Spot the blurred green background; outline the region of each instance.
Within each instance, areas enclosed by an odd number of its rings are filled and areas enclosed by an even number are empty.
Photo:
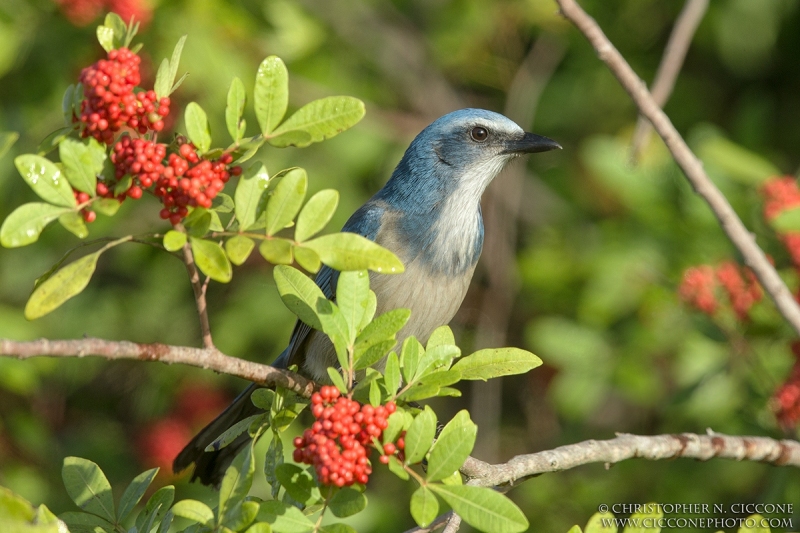
[[[368,115],[358,126],[334,139],[302,150],[265,148],[260,156],[272,174],[294,164],[308,169],[311,191],[333,187],[342,192],[335,228],[386,181],[410,140],[432,119],[460,107],[481,107],[505,113],[524,127],[558,140],[565,150],[522,159],[495,181],[485,197],[486,247],[470,293],[452,325],[464,350],[512,344],[535,351],[547,365],[521,377],[463,388],[463,398],[441,400],[434,406],[442,419],[470,405],[480,428],[476,456],[491,461],[588,439],[612,438],[615,433],[720,432],[782,437],[769,398],[788,375],[794,359],[789,348],[792,336],[769,302],[757,305],[748,323],[710,319],[682,305],[676,291],[685,267],[737,257],[707,207],[695,196],[659,141],[651,139],[636,167],[628,156],[636,109],[582,36],[559,16],[551,0],[240,0],[113,0],[4,0],[0,5],[0,131],[20,131],[21,139],[0,162],[0,218],[35,196],[13,168],[14,155],[33,151],[45,136],[62,125],[60,98],[82,69],[102,56],[93,31],[105,6],[150,17],[141,33],[144,87],[182,34],[189,34],[180,69],[191,74],[173,97],[173,111],[195,99],[208,111],[217,145],[228,144],[224,123],[225,94],[233,76],[241,77],[250,92],[261,59],[275,53],[288,62],[292,108],[324,95],[348,94],[366,101]],[[246,384],[189,367],[89,359],[36,359],[24,362],[0,358],[0,484],[58,513],[73,509],[59,478],[62,458],[73,454],[98,462],[117,489],[145,468],[166,464],[188,437]],[[714,0],[700,26],[666,112],[704,159],[710,173],[794,289],[798,286],[785,251],[763,221],[757,186],[737,163],[741,147],[760,155],[788,175],[800,166],[800,6],[793,0]],[[61,227],[51,227],[36,245],[0,252],[0,337],[16,339],[99,337],[197,346],[201,340],[191,290],[182,263],[164,252],[132,243],[104,255],[87,290],[47,317],[30,323],[21,314],[34,280],[78,241]],[[531,531],[562,532],[587,520],[601,503],[800,503],[800,476],[788,469],[753,463],[631,460],[607,470],[596,464],[532,479],[510,493],[530,519]],[[279,301],[269,266],[256,255],[236,271],[230,285],[211,283],[209,306],[214,341],[226,354],[269,363],[287,343],[294,318]],[[582,1],[641,77],[651,81],[682,1]],[[399,531],[413,526],[404,497],[414,489],[378,468],[369,486],[370,507],[352,522],[362,532]],[[91,227],[92,237],[164,230],[155,200],[127,202],[113,220],[101,216]],[[178,497],[211,498],[211,491],[163,471],[159,483],[178,483]],[[253,135],[256,122],[250,107],[246,116]]]

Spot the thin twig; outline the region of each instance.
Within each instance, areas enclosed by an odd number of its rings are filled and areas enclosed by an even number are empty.
[[[459,530],[462,520],[461,516],[457,514],[453,513],[447,520],[445,528],[442,533],[455,533]]]
[[[429,533],[441,528],[445,526],[450,519],[454,514],[452,511],[450,511],[439,516],[431,522],[428,526],[424,527],[416,527],[408,530],[403,533]]]
[[[206,289],[208,285],[208,278],[204,282],[202,281],[194,260],[190,244],[187,242],[182,249],[183,260],[187,270],[193,290],[200,323],[203,345],[207,349],[215,349],[211,333],[208,315],[208,311],[206,297]]]
[[[694,189],[709,205],[719,222],[723,230],[740,252],[745,262],[755,273],[765,290],[773,300],[778,310],[795,331],[800,335],[800,308],[790,292],[727,200],[706,174],[701,163],[688,146],[669,119],[652,98],[645,85],[611,43],[597,24],[574,0],[555,0],[561,8],[561,13],[583,33],[596,50],[600,59],[607,65],[636,104],[641,114],[647,118],[661,137]]]
[[[651,436],[640,436],[628,434],[620,434],[614,439],[600,441],[590,440],[575,444],[562,446],[552,450],[517,456],[503,464],[492,465],[470,457],[461,468],[461,472],[472,479],[469,483],[484,486],[495,486],[507,483],[514,483],[531,476],[565,470],[591,463],[604,463],[613,464],[627,459],[638,458],[657,460],[680,458],[691,458],[705,461],[714,458],[725,458],[740,461],[755,461],[773,464],[800,467],[800,442],[786,439],[778,440],[766,437],[746,436],[732,436],[711,432],[707,436],[688,433]]]
[[[659,107],[663,107],[669,99],[695,33],[707,10],[709,0],[687,0],[676,22],[667,44],[660,64],[655,75],[651,90],[653,99]],[[631,143],[631,161],[635,163],[638,159],[642,147],[646,145],[651,130],[649,122],[641,114],[638,119]]]
[[[158,343],[143,344],[126,341],[112,341],[95,338],[85,338],[77,340],[54,340],[42,339],[34,341],[17,341],[6,339],[0,339],[0,355],[21,359],[43,356],[78,357],[97,356],[112,360],[129,359],[149,361],[158,361],[169,364],[179,363],[212,370],[221,373],[238,377],[265,386],[280,386],[291,390],[304,397],[310,397],[316,387],[315,383],[289,371],[225,355],[215,348],[199,348],[167,345]]]

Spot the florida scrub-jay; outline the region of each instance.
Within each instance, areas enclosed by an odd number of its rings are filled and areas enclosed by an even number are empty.
[[[370,274],[370,284],[377,297],[377,314],[398,308],[411,309],[410,319],[398,336],[398,343],[411,334],[424,344],[434,329],[450,322],[465,296],[482,249],[484,231],[480,205],[481,196],[488,185],[510,160],[526,153],[542,152],[560,148],[554,140],[525,131],[504,115],[480,109],[463,109],[443,116],[424,129],[413,141],[384,187],[350,217],[342,231],[360,234],[394,252],[406,267],[402,274]],[[202,483],[218,485],[227,467],[249,439],[247,432],[223,449],[204,453],[205,448],[234,423],[258,412],[249,397],[257,385],[252,385],[188,444],[175,460],[173,468],[177,473],[195,462],[192,480],[199,478]],[[282,368],[297,364],[303,374],[317,381],[328,382],[327,367],[338,365],[335,351],[326,336],[298,320],[287,347],[273,365]],[[315,280],[327,297],[333,298],[338,272],[323,266]]]

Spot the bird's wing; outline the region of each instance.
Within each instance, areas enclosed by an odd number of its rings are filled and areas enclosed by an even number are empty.
[[[374,241],[380,227],[381,218],[386,208],[382,202],[371,200],[365,204],[354,213],[346,223],[342,231],[356,233]],[[302,368],[306,355],[306,348],[309,337],[313,332],[312,328],[298,319],[295,325],[287,348],[273,365],[286,368],[295,364]],[[315,281],[327,299],[335,300],[335,293],[339,272],[327,266],[323,266],[316,276]]]

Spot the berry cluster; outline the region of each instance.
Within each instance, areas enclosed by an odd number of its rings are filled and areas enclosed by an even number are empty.
[[[233,159],[230,154],[223,154],[218,160],[212,161],[199,157],[191,143],[182,143],[178,153],[170,154],[169,159],[155,185],[154,194],[161,198],[164,206],[160,213],[161,218],[170,220],[175,225],[188,213],[188,207],[211,208],[212,201],[224,187],[231,175],[240,175],[242,170],[239,166],[228,168]]]
[[[81,209],[80,213],[83,218],[85,222],[89,223],[93,222],[96,218],[96,213],[88,208],[88,206]],[[78,204],[84,204],[90,200],[89,194],[73,189],[73,194]]]
[[[347,486],[357,483],[366,484],[372,471],[368,458],[367,448],[378,442],[384,429],[388,426],[387,418],[396,410],[396,406],[392,401],[383,406],[373,407],[342,396],[337,388],[332,386],[323,386],[318,393],[313,394],[311,400],[311,411],[316,420],[309,429],[305,430],[303,436],[295,438],[294,443],[295,449],[293,455],[295,461],[314,466],[320,483],[326,485]],[[384,444],[380,462],[387,463],[389,457],[403,448],[404,444],[400,438],[397,444],[391,443]]]
[[[115,177],[118,181],[129,175],[133,178],[131,186],[117,198],[122,200],[126,197],[137,199],[141,198],[143,188],[151,187],[160,177],[164,172],[165,168],[162,162],[166,156],[166,145],[143,139],[133,139],[126,135],[117,142],[111,155],[111,160],[115,168]],[[108,189],[106,185],[98,182],[98,195],[105,197],[114,197],[114,193]]]
[[[685,302],[711,317],[720,307],[718,296],[718,285],[722,287],[734,312],[739,320],[746,320],[750,309],[756,302],[760,301],[763,295],[762,290],[752,271],[747,268],[743,268],[731,261],[725,261],[714,267],[710,265],[702,265],[688,268],[684,273],[682,282],[679,289],[679,295]]]
[[[772,401],[773,410],[779,423],[784,429],[789,430],[797,426],[800,421],[800,341],[795,341],[792,345],[792,350],[796,358],[795,364],[789,377],[774,393]]]
[[[83,128],[82,135],[86,137],[91,136],[107,144],[112,144],[116,133],[126,125],[142,134],[151,130],[157,132],[164,129],[163,117],[169,114],[170,99],[166,98],[158,99],[154,91],[133,92],[140,82],[139,65],[141,61],[140,57],[126,48],[108,51],[108,59],[99,61],[83,70],[80,77],[84,92],[84,98],[81,103],[80,116],[73,120],[82,122]]]

